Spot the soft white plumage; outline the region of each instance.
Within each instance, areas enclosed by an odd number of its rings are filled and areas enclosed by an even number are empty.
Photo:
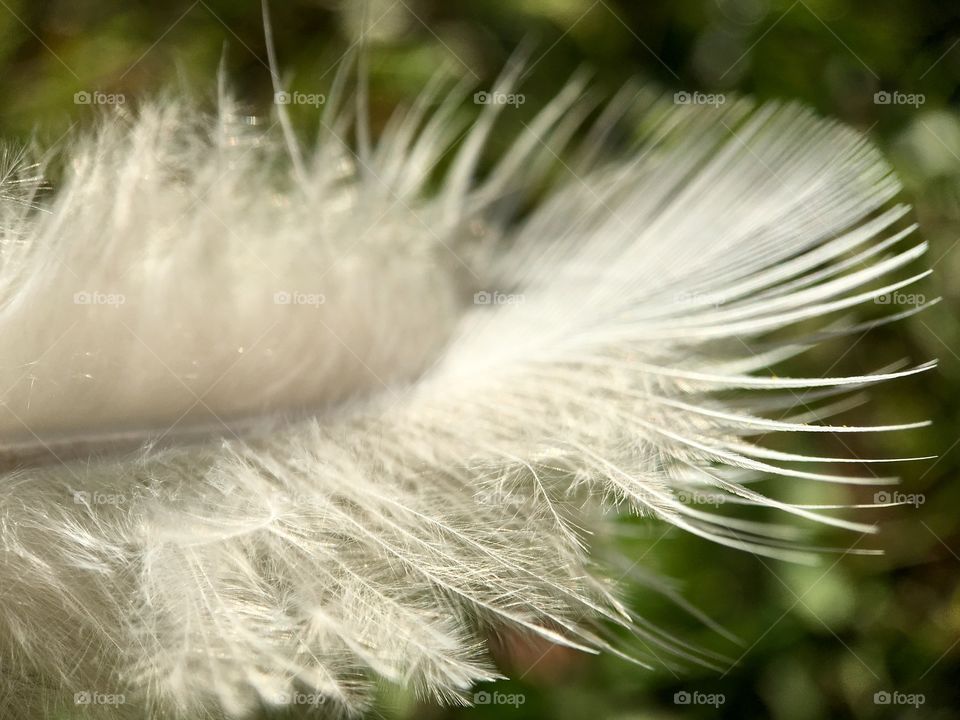
[[[792,106],[677,107],[646,93],[624,93],[571,145],[592,109],[576,80],[541,112],[482,181],[474,171],[501,106],[489,105],[466,134],[435,190],[427,182],[464,127],[454,118],[464,95],[433,87],[368,150],[361,131],[359,157],[348,148],[349,113],[328,102],[321,139],[309,153],[280,142],[276,131],[242,119],[224,97],[215,119],[171,101],[107,123],[95,136],[69,145],[62,180],[49,200],[37,194],[33,167],[7,173],[0,199],[0,384],[5,389],[0,420],[10,470],[0,478],[0,695],[7,717],[73,703],[74,692],[123,693],[127,712],[243,714],[311,692],[331,714],[361,712],[376,678],[403,683],[442,701],[464,702],[473,683],[498,676],[483,651],[487,628],[510,627],[580,649],[619,651],[605,639],[612,624],[631,628],[666,657],[686,652],[636,620],[590,557],[588,528],[616,521],[595,512],[603,506],[647,514],[721,543],[791,560],[805,553],[770,526],[734,517],[736,504],[760,504],[841,527],[872,530],[829,512],[776,500],[747,484],[750,476],[780,475],[792,481],[862,482],[846,475],[794,469],[807,458],[763,448],[753,437],[765,431],[864,431],[812,423],[838,406],[778,420],[811,387],[828,395],[921,371],[930,365],[847,378],[784,379],[769,368],[822,340],[850,329],[843,314],[924,276],[894,274],[922,256],[925,245],[909,243],[896,181],[875,149],[857,133]],[[624,117],[643,128],[637,144],[613,160],[604,155],[607,134]],[[727,500],[720,511],[681,501],[690,492],[716,493]],[[755,355],[745,342],[765,338],[768,349]],[[544,185],[550,188],[528,211],[518,212]],[[750,390],[756,401],[732,398],[725,390]]]

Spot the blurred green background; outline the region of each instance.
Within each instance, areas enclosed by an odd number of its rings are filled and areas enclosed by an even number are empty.
[[[382,715],[391,718],[619,719],[698,717],[803,719],[897,717],[960,718],[960,486],[957,482],[960,354],[960,249],[960,5],[924,0],[914,2],[833,0],[689,0],[641,3],[610,0],[373,0],[367,4],[312,0],[275,0],[272,12],[280,61],[288,87],[307,93],[327,92],[338,62],[365,23],[369,26],[372,116],[377,127],[397,104],[406,103],[440,67],[472,79],[477,89],[487,89],[519,43],[533,42],[520,113],[533,113],[582,65],[593,70],[593,85],[612,94],[630,77],[672,91],[737,93],[801,101],[868,132],[894,162],[931,251],[927,257],[936,274],[916,291],[944,301],[916,318],[807,353],[788,369],[799,374],[862,373],[901,358],[941,360],[937,371],[875,391],[871,403],[843,417],[849,424],[930,418],[936,423],[928,430],[860,438],[817,435],[792,447],[822,455],[893,456],[939,455],[939,459],[902,465],[903,492],[923,494],[918,507],[861,511],[861,517],[884,524],[879,537],[831,536],[824,539],[841,548],[882,548],[883,558],[828,553],[818,567],[786,565],[725,549],[648,522],[636,521],[623,549],[640,567],[666,576],[690,601],[742,640],[736,645],[626,576],[626,595],[650,620],[699,646],[725,654],[720,670],[645,671],[612,657],[581,657],[504,639],[497,656],[516,679],[481,690],[522,695],[524,703],[449,710],[424,705],[396,690],[384,689]],[[75,103],[75,92],[123,93],[129,104],[176,86],[214,102],[216,71],[225,43],[231,82],[252,113],[268,114],[272,97],[258,1],[252,0],[124,0],[0,0],[0,136],[52,142],[94,122],[98,108]],[[806,487],[803,501],[871,502],[872,493]],[[923,706],[876,704],[876,692],[923,694]],[[721,705],[677,704],[677,693],[724,696]],[[875,102],[878,91],[912,102]]]

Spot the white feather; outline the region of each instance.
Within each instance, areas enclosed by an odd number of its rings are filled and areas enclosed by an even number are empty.
[[[473,683],[498,677],[483,649],[488,629],[509,627],[583,650],[622,652],[605,639],[612,624],[633,629],[660,662],[692,653],[631,613],[589,553],[589,530],[615,521],[596,512],[611,507],[652,516],[722,544],[789,560],[810,557],[788,528],[740,519],[731,510],[746,503],[865,533],[873,527],[760,493],[749,485],[758,475],[827,482],[873,481],[773,463],[851,461],[775,452],[751,441],[759,431],[859,432],[916,428],[916,422],[870,428],[817,424],[844,405],[805,411],[798,419],[762,414],[924,371],[930,364],[847,377],[779,378],[769,366],[852,328],[839,314],[920,280],[924,272],[896,280],[926,249],[896,227],[908,209],[889,205],[899,186],[876,150],[858,134],[794,106],[730,104],[720,109],[673,106],[644,92],[613,102],[614,115],[634,104],[641,138],[615,161],[601,159],[612,115],[603,113],[582,147],[565,147],[589,109],[577,79],[539,114],[483,180],[474,171],[499,110],[491,104],[465,136],[437,191],[428,190],[430,177],[463,128],[452,118],[462,96],[455,91],[428,117],[438,86],[392,122],[379,144],[355,157],[344,138],[348,116],[331,101],[316,148],[289,152],[276,133],[238,115],[226,98],[216,119],[170,101],[106,123],[94,137],[72,141],[55,195],[44,200],[29,164],[6,173],[0,196],[0,383],[5,389],[0,420],[10,470],[0,480],[0,695],[14,716],[65,703],[81,690],[125,694],[127,711],[180,714],[212,709],[236,717],[309,691],[334,715],[362,712],[377,678],[405,684],[442,702],[466,702]],[[713,512],[683,502],[684,493],[699,487],[730,503]],[[550,189],[527,213],[513,211],[547,183]],[[721,392],[733,388],[758,392],[748,404]],[[764,340],[768,349],[753,355],[746,344]]]

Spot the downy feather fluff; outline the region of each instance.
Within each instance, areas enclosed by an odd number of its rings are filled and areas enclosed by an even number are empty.
[[[853,461],[776,452],[757,441],[763,433],[892,431],[923,423],[867,428],[829,425],[822,419],[846,408],[845,393],[930,368],[897,366],[854,377],[781,377],[772,367],[826,339],[867,329],[846,313],[925,276],[907,269],[926,249],[911,239],[896,180],[874,147],[856,132],[791,105],[731,102],[719,108],[674,105],[648,91],[626,90],[599,110],[577,78],[533,119],[487,173],[476,171],[502,106],[489,104],[469,127],[459,118],[465,92],[434,83],[372,143],[362,110],[352,113],[341,89],[330,93],[318,141],[308,150],[294,141],[282,106],[273,125],[242,117],[224,92],[215,118],[172,100],[107,119],[95,134],[68,143],[54,194],[42,193],[42,169],[24,156],[8,155],[0,188],[0,372],[4,474],[0,478],[0,703],[4,717],[30,717],[74,704],[74,692],[123,694],[112,715],[247,715],[258,708],[294,703],[305,692],[330,716],[361,714],[377,680],[399,682],[441,702],[468,702],[473,684],[499,676],[484,651],[488,634],[507,629],[586,651],[611,651],[662,664],[697,656],[622,604],[612,572],[590,557],[595,531],[615,525],[617,513],[640,513],[733,548],[795,561],[808,555],[786,527],[737,517],[738,507],[757,505],[854,531],[874,530],[833,511],[779,500],[783,482],[875,483],[823,465]],[[610,158],[608,136],[621,124],[638,131],[636,143]],[[609,640],[618,626],[632,630],[648,658]],[[684,502],[693,491],[726,500],[714,505]],[[519,70],[513,66],[494,91],[512,89]]]

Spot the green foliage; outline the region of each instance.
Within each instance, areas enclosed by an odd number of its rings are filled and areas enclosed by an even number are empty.
[[[519,680],[479,689],[503,698],[522,696],[523,704],[486,704],[471,710],[434,708],[391,688],[383,689],[388,718],[491,718],[577,720],[587,717],[629,720],[688,717],[857,718],[907,716],[954,718],[960,699],[956,678],[960,668],[960,485],[956,482],[960,404],[960,285],[952,281],[960,272],[960,117],[956,87],[960,71],[960,8],[928,0],[917,2],[830,0],[687,0],[659,4],[612,0],[464,0],[370,0],[369,5],[372,112],[377,126],[443,65],[487,88],[518,43],[533,40],[529,70],[522,87],[528,109],[540,105],[582,65],[592,69],[595,86],[608,93],[633,76],[674,91],[741,94],[799,100],[870,133],[894,161],[930,249],[935,275],[920,291],[944,301],[919,317],[807,355],[794,368],[800,374],[873,368],[902,357],[941,359],[940,370],[886,389],[847,417],[858,424],[930,417],[936,422],[930,430],[860,439],[823,436],[795,440],[818,454],[882,456],[939,454],[940,460],[904,464],[902,492],[923,494],[922,505],[863,513],[884,526],[879,537],[830,536],[822,539],[840,548],[882,548],[883,558],[826,553],[819,567],[792,567],[726,550],[639,519],[624,547],[638,567],[675,577],[684,596],[743,641],[740,647],[647,589],[627,571],[627,596],[651,621],[696,644],[726,654],[718,670],[643,671],[615,658],[553,657],[531,665],[543,648],[523,648],[521,638],[503,638],[504,658],[514,655]],[[96,119],[98,108],[74,103],[75,92],[122,94],[128,100],[184,88],[213,103],[216,70],[225,45],[227,66],[236,91],[256,114],[267,114],[272,96],[258,2],[229,0],[157,3],[146,0],[5,0],[0,6],[0,130],[5,137],[55,139]],[[276,41],[288,87],[306,93],[327,92],[337,64],[365,19],[362,4],[291,0],[273,8]],[[923,693],[922,708],[874,703],[875,692]],[[676,704],[677,693],[699,693],[698,701],[722,694],[722,705]],[[870,502],[874,491],[835,493],[824,501]],[[298,121],[308,125],[313,107],[294,107]]]

